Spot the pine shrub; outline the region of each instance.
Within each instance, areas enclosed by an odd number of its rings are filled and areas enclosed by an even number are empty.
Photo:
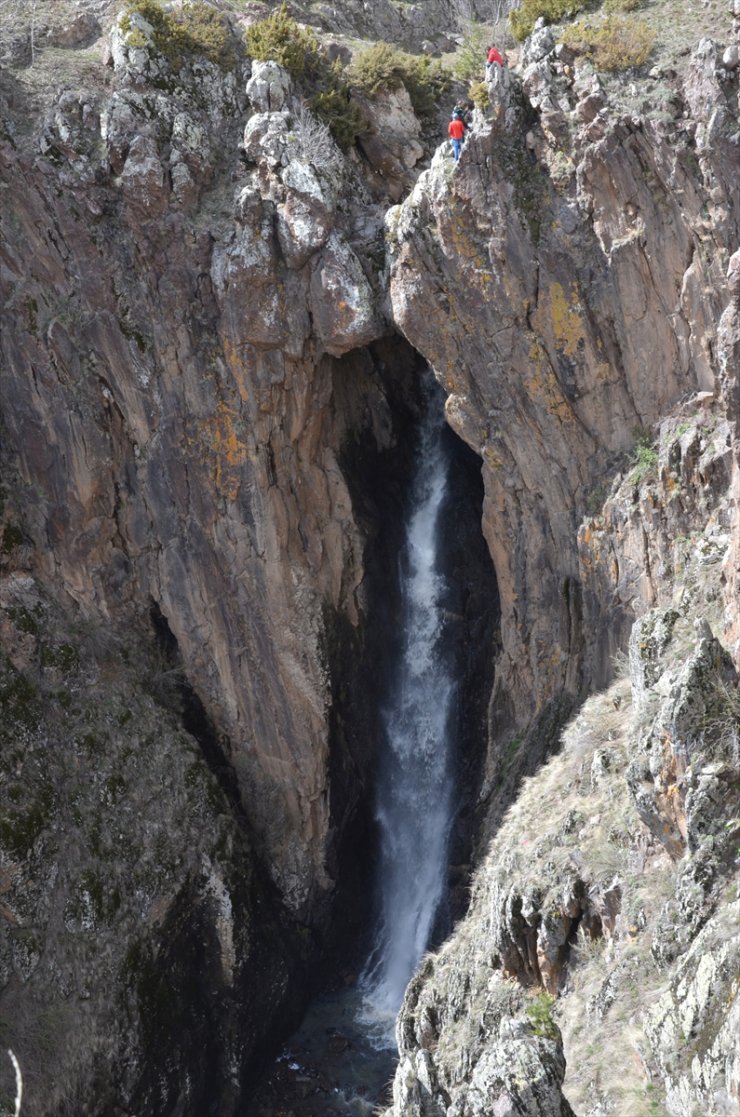
[[[481,111],[484,111],[490,107],[490,103],[488,87],[485,81],[481,81],[470,84],[468,96]]]
[[[533,1033],[537,1036],[549,1039],[558,1039],[558,1029],[552,1016],[552,1011],[555,1001],[553,996],[543,991],[531,1001],[526,1010]]]
[[[455,56],[454,71],[455,75],[464,81],[472,82],[481,79],[485,71],[487,47],[494,41],[494,34],[486,24],[471,22],[465,29],[462,42]]]
[[[178,12],[171,12],[164,9],[160,0],[127,0],[120,23],[121,30],[128,35],[132,46],[143,47],[147,45],[145,38],[131,23],[131,15],[138,14],[153,28],[153,47],[168,61],[173,68],[178,69],[190,58],[201,56],[225,69],[233,69],[236,59],[233,36],[227,23],[221,13],[202,0],[196,0]]]
[[[321,68],[321,49],[315,33],[311,30],[300,26],[288,13],[287,7],[284,3],[268,17],[251,25],[246,32],[247,49],[252,58],[259,61],[275,61],[285,69],[296,81],[306,76],[315,76]]]
[[[311,101],[311,108],[318,118],[328,126],[335,141],[342,151],[347,151],[352,148],[358,136],[365,128],[365,120],[359,108],[349,100],[346,89],[339,87],[332,87],[316,94]]]
[[[521,42],[531,33],[537,20],[541,17],[545,18],[548,23],[556,23],[578,13],[588,6],[588,0],[522,0],[521,6],[509,13],[509,22],[514,38]]]
[[[346,73],[351,87],[359,90],[370,96],[376,95],[383,89],[394,90],[405,86],[417,115],[427,116],[433,113],[441,96],[449,87],[449,75],[439,62],[424,56],[411,55],[388,43],[378,42],[359,53]]]
[[[655,33],[645,21],[626,16],[612,14],[601,18],[582,18],[565,30],[561,36],[561,41],[577,53],[583,55],[590,60],[596,70],[610,72],[622,70],[643,64],[649,56],[655,39]]]

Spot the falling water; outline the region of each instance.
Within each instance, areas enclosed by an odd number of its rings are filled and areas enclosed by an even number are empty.
[[[408,522],[406,530],[401,587],[403,628],[400,664],[382,717],[384,732],[378,771],[376,813],[381,839],[379,864],[381,913],[374,947],[361,981],[364,1018],[382,1044],[392,1042],[393,1024],[407,984],[427,948],[444,886],[447,848],[452,809],[450,716],[454,688],[440,645],[444,581],[438,569],[439,516],[446,489],[449,464],[443,448],[444,418],[431,399],[423,422],[413,478]]]

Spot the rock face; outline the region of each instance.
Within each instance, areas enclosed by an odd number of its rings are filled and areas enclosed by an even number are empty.
[[[24,1117],[65,1113],[232,1112],[240,1103],[244,1074],[302,1008],[305,965],[319,957],[343,862],[342,840],[356,818],[371,751],[358,729],[366,698],[357,697],[353,730],[339,724],[340,690],[351,687],[362,653],[367,512],[360,530],[345,474],[357,444],[369,469],[399,436],[382,377],[393,362],[409,376],[416,359],[404,343],[351,353],[387,332],[370,255],[383,228],[361,183],[352,180],[327,132],[295,105],[287,75],[273,66],[251,73],[252,109],[243,91],[249,72],[191,58],[175,77],[136,22],[128,34],[114,32],[110,81],[55,96],[29,131],[24,98],[11,77],[3,80],[3,281],[3,569],[9,580],[3,601],[4,701],[34,703],[28,730],[9,719],[2,757],[3,780],[17,781],[17,797],[1,818],[3,1011],[16,1021],[6,1040],[20,1058],[26,1079]],[[139,676],[108,682],[116,657],[72,636],[77,630],[109,632],[119,655],[146,662],[155,642],[167,652],[150,673],[179,699],[173,715],[135,696]],[[69,655],[81,665],[59,675],[43,658]],[[55,615],[52,648],[35,633]],[[44,752],[59,750],[43,778]],[[215,1073],[219,1097],[206,1097]]]
[[[657,124],[647,116],[598,114],[586,124],[578,110],[586,86],[558,71],[553,53],[530,63],[519,85],[491,84],[492,110],[473,129],[457,171],[439,154],[406,201],[388,217],[393,313],[407,337],[429,360],[449,394],[448,415],[453,426],[483,458],[486,493],[484,528],[494,560],[502,596],[504,652],[498,682],[520,723],[553,697],[605,681],[610,657],[626,634],[635,602],[604,620],[605,598],[585,596],[576,540],[578,524],[621,458],[635,447],[636,431],[651,427],[684,394],[715,389],[717,324],[731,297],[725,278],[729,246],[738,241],[738,213],[733,206],[729,164],[735,149],[724,131],[714,147],[705,140],[717,123],[733,114],[729,96],[717,75],[717,51],[706,49],[693,62],[681,95],[694,123]],[[699,218],[705,196],[694,177],[697,159],[703,179],[712,183],[709,221]],[[534,128],[524,106],[538,110]]]
[[[501,591],[503,651],[492,708],[492,747],[481,806],[495,835],[475,877],[469,914],[440,953],[427,959],[409,988],[397,1027],[401,1055],[390,1114],[513,1113],[638,1113],[664,1104],[671,1115],[737,1113],[738,1067],[729,1037],[736,1025],[738,978],[730,904],[736,891],[734,782],[738,771],[737,583],[738,491],[736,256],[739,217],[730,182],[737,91],[721,67],[721,47],[703,41],[676,97],[674,120],[615,113],[599,78],[564,59],[547,30],[536,33],[525,52],[521,85],[497,75],[455,170],[440,151],[405,202],[388,214],[393,315],[448,391],[448,420],[484,459],[484,525]],[[563,751],[525,785],[506,812],[517,772],[534,772],[529,761],[571,700],[613,678],[613,655],[629,641],[629,673],[583,705],[563,736]],[[516,1093],[502,1068],[522,1066],[510,1029],[527,1043],[528,1068],[514,1082],[548,1083],[546,1091]],[[538,1026],[550,1033],[550,1046],[531,1039]]]
[[[257,857],[193,735],[183,730],[173,666],[130,632],[125,639],[97,621],[68,620],[29,575],[14,573],[0,579],[0,696],[3,712],[0,741],[6,783],[0,815],[0,917],[3,927],[0,950],[4,1043],[17,1054],[24,1078],[24,1114],[203,1112],[211,1105],[208,1083],[215,1073],[221,1081],[221,1112],[227,1112],[240,1095],[237,1069],[247,1063],[279,1019],[295,953],[279,909],[259,879]],[[5,1058],[0,1073],[2,1100],[10,1105],[12,1068]]]
[[[727,50],[703,40],[665,106],[614,107],[612,88],[539,29],[524,52],[521,76],[496,67],[457,168],[441,148],[403,204],[381,213],[410,188],[421,153],[404,93],[369,107],[364,162],[345,159],[277,63],[248,64],[237,44],[230,65],[158,54],[152,24],[137,15],[111,33],[105,70],[27,105],[31,85],[1,77],[3,194],[2,467],[0,603],[3,804],[0,810],[0,972],[5,1041],[20,1055],[27,1083],[23,1115],[241,1112],[248,1074],[300,1008],[310,967],[331,942],[331,913],[364,904],[368,811],[379,637],[398,623],[386,571],[395,560],[382,485],[399,497],[417,356],[396,333],[391,316],[446,389],[448,421],[483,463],[483,531],[498,577],[503,624],[481,776],[477,742],[492,679],[496,591],[482,554],[449,542],[456,571],[479,570],[479,585],[450,596],[450,627],[467,662],[465,785],[478,807],[478,866],[468,916],[410,983],[400,1020],[393,1117],[562,1117],[668,1107],[672,1117],[737,1110],[737,973],[729,926],[737,832],[740,533],[738,208],[735,188],[737,67]],[[435,38],[448,6],[355,3],[311,16],[396,40]],[[108,10],[99,2],[58,26],[58,50],[88,45]],[[628,671],[614,681],[613,653],[629,647]],[[575,710],[559,755],[537,772]],[[3,1066],[2,1105],[12,1105],[10,1067]],[[368,622],[369,601],[381,602],[376,634]],[[34,44],[12,40],[17,62]]]
[[[274,878],[293,910],[307,914],[332,885],[324,870],[331,815],[327,780],[329,679],[322,646],[325,608],[357,621],[363,550],[337,457],[349,420],[333,407],[332,376],[341,374],[333,361],[383,332],[371,282],[337,215],[342,163],[329,136],[322,137],[334,163],[309,150],[285,107],[286,74],[263,74],[255,100],[281,103],[281,109],[251,115],[235,76],[208,63],[168,97],[152,89],[162,65],[118,37],[116,91],[104,99],[62,96],[46,120],[39,152],[3,147],[7,178],[15,182],[6,263],[10,319],[5,332],[5,397],[15,402],[5,421],[24,487],[39,489],[27,530],[39,547],[43,570],[83,612],[119,617],[153,601],[172,630],[191,682],[225,735]],[[240,124],[247,119],[244,170],[238,161]],[[371,383],[369,393],[382,411],[382,393]],[[198,215],[213,207],[208,224]]]
[[[707,577],[698,554],[686,572],[682,610],[654,609],[636,624],[630,646],[630,674],[586,702],[564,733],[562,751],[532,778],[511,807],[475,877],[470,912],[438,955],[428,957],[409,987],[397,1026],[401,1059],[395,1081],[392,1115],[521,1113],[648,1112],[651,1098],[674,1115],[701,1111],[716,1115],[737,1112],[738,1070],[732,1038],[737,1018],[738,969],[734,926],[737,822],[732,784],[738,775],[738,678],[726,653],[703,621],[692,652],[694,610],[718,620],[716,579]],[[594,1034],[613,1037],[609,1044],[588,1042]]]

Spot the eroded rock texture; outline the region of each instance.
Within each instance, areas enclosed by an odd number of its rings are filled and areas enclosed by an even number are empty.
[[[23,1115],[97,1112],[145,1112],[229,1112],[238,1104],[244,1071],[286,1021],[302,1004],[299,968],[318,956],[338,881],[342,837],[356,815],[371,750],[356,737],[365,698],[357,696],[355,730],[336,726],[335,693],[352,685],[362,654],[364,552],[369,520],[361,531],[343,469],[361,444],[367,469],[398,439],[382,380],[390,365],[410,376],[415,358],[407,346],[363,348],[388,331],[372,263],[382,225],[361,183],[352,179],[330,136],[300,111],[286,74],[273,66],[249,71],[240,63],[232,73],[202,59],[186,61],[178,75],[145,43],[152,29],[139,19],[128,36],[114,30],[108,84],[60,92],[31,119],[25,93],[4,75],[3,187],[3,563],[11,578],[2,605],[10,658],[3,700],[34,699],[28,733],[9,718],[2,771],[17,789],[2,832],[4,1009],[16,1022],[7,1037],[28,1075]],[[16,577],[58,610],[59,640],[86,666],[58,684],[39,639],[14,654],[25,625],[43,629],[46,606],[14,601]],[[169,719],[130,696],[141,681],[123,671],[119,687],[104,681],[119,654],[146,664],[156,643],[165,661],[146,670],[175,692],[177,710]],[[116,650],[99,657],[68,635],[78,625],[110,636]],[[88,732],[86,687],[94,691]],[[217,1097],[205,1097],[215,1073]]]
[[[7,443],[18,451],[17,467],[26,491],[36,490],[28,525],[46,575],[84,612],[116,617],[154,601],[177,641],[188,677],[230,743],[231,755],[274,876],[291,907],[307,914],[331,885],[324,871],[330,807],[326,776],[328,686],[322,610],[334,609],[357,622],[363,551],[336,453],[356,417],[340,413],[333,394],[334,376],[355,378],[359,426],[374,412],[382,425],[385,403],[368,359],[338,364],[335,359],[375,338],[383,329],[367,270],[350,242],[351,222],[362,206],[340,214],[341,161],[332,144],[333,168],[302,147],[286,110],[251,113],[234,74],[223,75],[212,65],[173,95],[157,93],[147,56],[118,42],[116,91],[104,99],[64,94],[49,112],[36,150],[4,141],[7,238],[4,259],[9,318],[3,334]],[[239,139],[248,118],[244,150],[249,168],[239,167]]]
[[[405,203],[388,215],[393,312],[405,334],[430,361],[447,391],[449,422],[483,456],[486,490],[484,528],[495,563],[502,596],[504,653],[498,687],[513,705],[516,720],[563,691],[574,693],[607,677],[609,657],[624,638],[634,602],[604,625],[605,596],[585,598],[576,540],[578,523],[621,454],[632,449],[637,438],[686,393],[717,390],[717,324],[728,303],[728,247],[737,243],[738,225],[730,168],[736,152],[729,130],[717,125],[736,114],[736,89],[719,83],[717,50],[707,47],[691,65],[682,95],[693,123],[657,124],[648,117],[584,111],[584,82],[563,76],[553,52],[525,68],[521,87],[500,77],[489,86],[492,110],[474,129],[455,175],[440,153]]]
[[[302,1001],[301,970],[319,955],[333,903],[366,854],[356,823],[371,751],[372,719],[357,733],[378,683],[366,604],[391,553],[377,542],[383,513],[373,487],[389,454],[402,474],[407,345],[392,333],[390,314],[445,387],[449,422],[483,461],[483,528],[502,594],[502,637],[479,802],[480,862],[469,913],[448,945],[411,982],[400,1021],[395,1117],[546,1117],[648,1110],[657,1089],[672,1115],[731,1112],[739,1091],[732,1051],[737,983],[727,924],[736,836],[738,612],[738,354],[737,65],[708,40],[693,54],[665,112],[618,108],[607,85],[538,30],[524,51],[521,76],[497,68],[457,169],[443,150],[384,224],[381,205],[411,188],[422,152],[406,98],[396,90],[374,104],[360,146],[371,169],[344,159],[276,63],[248,65],[237,48],[233,72],[192,57],[177,71],[152,48],[152,27],[138,16],[107,44],[110,73],[30,103],[12,75],[2,77],[3,127],[2,609],[3,774],[9,802],[0,817],[3,1006],[28,1079],[24,1115],[239,1112],[246,1073]],[[396,36],[439,31],[442,6],[349,5],[335,13],[339,25]],[[515,788],[557,744],[563,722],[588,693],[612,680],[612,654],[629,643],[629,674],[580,709],[557,756],[509,807]],[[488,662],[470,669],[483,690],[464,717],[478,720],[493,672]],[[608,1066],[591,1042],[597,1030],[624,1041]],[[460,612],[484,613],[489,586],[461,596]],[[69,22],[70,41],[84,46],[99,24]],[[479,783],[477,758],[465,758],[467,788]]]
[[[406,201],[388,214],[394,316],[448,389],[448,420],[484,459],[484,527],[501,590],[503,651],[492,710],[493,746],[483,795],[493,840],[475,878],[469,914],[440,953],[428,959],[412,982],[397,1025],[401,1056],[390,1114],[542,1114],[566,1112],[636,1114],[664,1104],[670,1114],[737,1113],[738,1075],[730,1038],[737,1014],[738,960],[730,962],[737,830],[733,794],[738,768],[737,590],[738,486],[737,382],[737,200],[730,168],[736,160],[737,84],[715,43],[702,42],[676,96],[672,121],[616,111],[598,77],[572,63],[546,28],[534,35],[524,51],[522,82],[499,71],[489,85],[490,110],[475,125],[456,171],[439,152]],[[563,752],[523,786],[506,812],[513,782],[559,735],[551,729],[572,699],[614,677],[613,653],[628,642],[630,672],[583,706],[563,736]],[[516,1031],[530,1068],[509,1081],[502,1069],[522,1066],[509,1029]]]

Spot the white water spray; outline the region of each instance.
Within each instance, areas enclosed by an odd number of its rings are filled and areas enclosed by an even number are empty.
[[[431,403],[422,429],[413,482],[401,587],[404,631],[401,659],[392,695],[383,714],[385,737],[379,763],[376,812],[381,838],[380,861],[381,916],[374,948],[361,980],[364,997],[363,1018],[380,1043],[392,1043],[393,1023],[407,985],[426,949],[444,887],[448,839],[452,812],[450,716],[454,686],[440,650],[443,580],[437,569],[439,516],[446,489],[448,465],[442,446],[443,417]]]

